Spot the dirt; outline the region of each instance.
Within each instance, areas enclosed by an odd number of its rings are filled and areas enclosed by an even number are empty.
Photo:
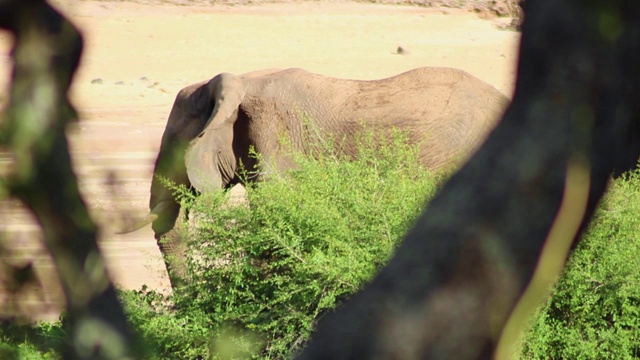
[[[241,73],[264,68],[298,67],[331,76],[361,79],[372,79],[386,77],[420,66],[443,66],[463,69],[488,82],[509,96],[512,92],[519,33],[499,30],[499,26],[511,21],[507,18],[487,19],[467,10],[336,2],[294,2],[253,5],[195,5],[185,6],[163,3],[58,0],[53,3],[66,13],[85,35],[85,52],[70,95],[80,114],[81,122],[69,129],[73,157],[83,194],[101,229],[100,243],[113,278],[118,285],[130,289],[144,286],[169,292],[167,277],[150,226],[125,236],[113,234],[124,216],[143,216],[146,211],[153,165],[161,137],[175,94],[186,85],[210,78],[221,72]],[[14,201],[0,201],[0,234],[4,234],[3,243],[12,250],[9,260],[13,263],[33,263],[42,288],[27,292],[12,309],[5,295],[0,294],[0,315],[10,315],[20,311],[39,319],[54,319],[59,310],[61,297],[51,264],[39,242],[38,228],[25,210]],[[11,38],[5,33],[0,33],[0,89],[7,89],[9,75]],[[11,163],[7,155],[0,154],[0,173]],[[0,93],[0,99],[8,97],[5,90]]]

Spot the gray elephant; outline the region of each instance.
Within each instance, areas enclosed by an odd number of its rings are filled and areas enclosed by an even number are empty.
[[[449,68],[419,68],[386,79],[366,81],[333,78],[295,69],[267,70],[237,76],[224,72],[207,81],[185,87],[177,95],[164,132],[151,186],[150,214],[127,231],[132,231],[151,222],[157,239],[173,230],[180,208],[171,191],[158,180],[158,176],[203,192],[226,187],[240,181],[236,173],[240,164],[251,170],[256,161],[249,153],[250,146],[261,154],[265,164],[284,170],[291,167],[290,150],[308,151],[313,136],[331,137],[345,155],[355,154],[354,137],[366,126],[377,130],[396,129],[407,131],[410,141],[419,145],[421,164],[434,171],[459,164],[479,146],[494,127],[508,104],[508,99],[495,88],[463,71]],[[181,260],[185,250],[178,237],[174,236],[159,243],[174,287],[185,274]]]

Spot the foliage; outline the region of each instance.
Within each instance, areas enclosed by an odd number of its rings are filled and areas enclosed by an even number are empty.
[[[120,298],[123,303],[129,322],[136,332],[141,336],[146,347],[147,359],[152,360],[175,359],[198,359],[202,353],[206,351],[210,335],[208,329],[204,327],[201,319],[195,318],[189,314],[176,312],[170,298],[144,287],[137,291],[120,291]]]
[[[19,325],[8,322],[0,324],[0,359],[13,360],[29,360],[33,359],[54,360],[63,359],[60,355],[60,350],[67,332],[68,324],[62,317],[60,322],[48,323],[40,323],[33,325]]]
[[[251,207],[225,205],[227,199],[224,193],[211,194],[194,199],[184,188],[175,190],[185,194],[184,204],[190,204],[191,278],[190,284],[170,298],[144,288],[138,291],[122,291],[120,295],[130,322],[148,346],[147,359],[174,359],[287,358],[302,346],[317,320],[361,287],[386,260],[412,221],[424,205],[422,200],[435,192],[439,180],[415,165],[417,153],[397,135],[384,146],[374,146],[372,136],[361,141],[359,160],[347,162],[328,153],[312,158],[296,155],[297,169],[286,174],[271,173],[269,181],[247,189]],[[521,359],[640,359],[640,237],[640,170],[614,182],[548,301],[533,319],[522,343]],[[30,327],[0,327],[0,359],[60,359],[56,352],[65,330],[64,322]]]
[[[531,328],[524,339],[522,357],[528,359],[640,359],[640,216],[640,170],[637,170],[614,182],[596,214],[582,241],[572,255],[564,272],[547,303],[543,305],[532,322]]]
[[[316,151],[316,157],[294,156],[298,168],[285,174],[273,173],[268,175],[270,180],[247,189],[251,208],[223,206],[225,195],[217,193],[200,196],[190,211],[197,225],[190,230],[191,245],[189,266],[192,279],[177,295],[175,300],[179,310],[206,319],[215,338],[230,328],[235,330],[234,341],[239,342],[248,354],[258,348],[260,358],[285,358],[301,347],[318,318],[359,289],[386,261],[398,242],[424,206],[425,199],[436,191],[436,182],[433,176],[418,165],[417,149],[406,144],[406,138],[399,133],[381,141],[371,134],[362,139],[358,147],[360,153],[355,161],[343,161],[327,151]]]
[[[405,135],[398,133],[383,139],[372,134],[363,137],[358,144],[358,160],[346,161],[329,151],[335,145],[326,139],[318,139],[318,147],[313,150],[314,157],[292,154],[298,168],[290,172],[268,174],[269,180],[247,189],[251,207],[227,206],[225,193],[207,194],[196,199],[186,188],[172,187],[175,192],[182,194],[182,205],[189,207],[190,217],[195,226],[189,227],[191,280],[187,286],[168,297],[145,288],[138,291],[123,291],[119,294],[130,322],[147,346],[147,359],[260,358],[285,358],[301,347],[318,318],[359,289],[382,266],[425,203],[425,199],[434,193],[439,180],[418,165],[417,148],[407,145]],[[15,336],[0,347],[1,354],[14,354],[22,344]],[[37,345],[36,337],[26,336],[23,343]],[[35,352],[34,359],[47,359],[42,352]]]

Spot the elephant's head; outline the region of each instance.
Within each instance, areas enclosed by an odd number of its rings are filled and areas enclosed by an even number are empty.
[[[181,90],[177,96],[170,114],[162,139],[160,150],[155,164],[154,175],[151,186],[150,213],[132,226],[126,229],[122,233],[134,231],[153,221],[153,230],[158,238],[172,229],[178,216],[180,207],[173,194],[172,190],[166,187],[161,177],[177,185],[185,185],[201,192],[222,188],[228,185],[234,180],[238,157],[245,158],[249,146],[246,137],[246,119],[238,121],[240,104],[246,94],[241,79],[233,75],[224,73],[217,76],[209,81],[189,86]],[[234,135],[234,127],[238,129]]]

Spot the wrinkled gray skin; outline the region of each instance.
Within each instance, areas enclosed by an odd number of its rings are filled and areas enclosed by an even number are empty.
[[[267,70],[238,76],[226,73],[220,74],[208,81],[184,87],[178,94],[169,117],[154,170],[150,203],[151,214],[137,224],[134,229],[152,221],[157,239],[173,230],[180,208],[170,191],[157,180],[157,175],[203,192],[224,188],[239,181],[236,172],[241,162],[249,170],[255,163],[248,151],[251,145],[262,155],[267,167],[274,165],[282,171],[292,166],[286,154],[290,147],[307,152],[311,137],[330,136],[341,145],[340,150],[347,155],[354,153],[354,136],[364,125],[379,129],[399,129],[408,131],[410,140],[420,145],[420,160],[428,169],[437,170],[457,165],[479,146],[496,124],[509,100],[493,87],[460,70],[445,68],[418,68],[387,79],[364,81],[338,79],[310,73],[301,69]],[[170,240],[159,243],[175,287],[185,275],[181,260],[185,251],[178,236],[169,236]],[[284,137],[291,145],[281,145]]]

